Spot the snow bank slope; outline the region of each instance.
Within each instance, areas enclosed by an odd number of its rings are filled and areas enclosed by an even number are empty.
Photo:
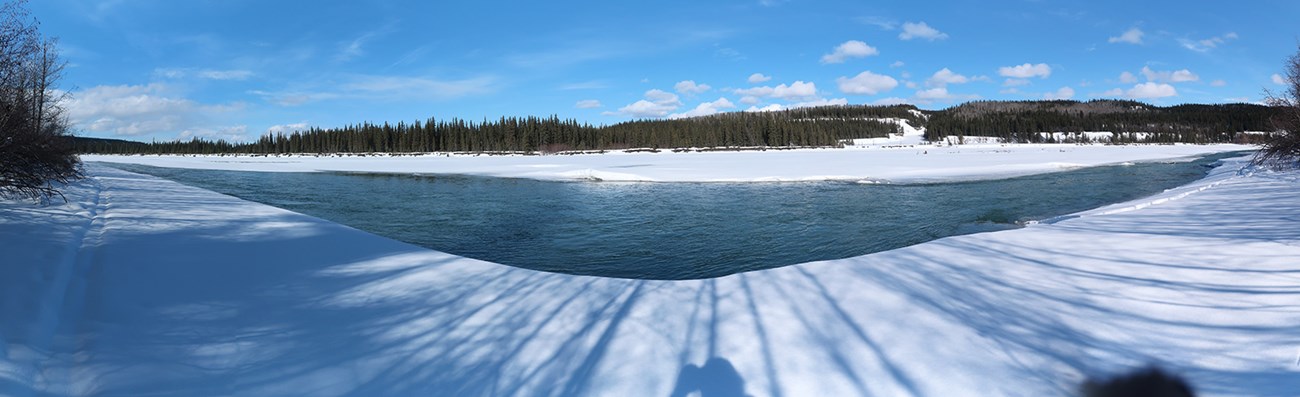
[[[0,204],[0,243],[9,255],[0,269],[0,353],[0,395],[309,395],[313,396],[452,395],[680,395],[700,389],[707,395],[1061,395],[1084,377],[1155,361],[1189,377],[1204,395],[1292,395],[1300,386],[1295,354],[1300,342],[1300,274],[1294,262],[1300,255],[1300,174],[1235,174],[1236,163],[1183,190],[1024,229],[949,238],[894,251],[705,280],[645,281],[570,276],[527,271],[425,250],[305,216],[150,177],[92,166],[93,180],[72,192],[73,205],[35,210],[21,204]],[[71,263],[71,277],[41,273]]]
[[[831,149],[811,149],[753,152],[659,153],[613,153],[594,155],[555,156],[424,156],[326,157],[304,156],[263,157],[233,156],[83,156],[86,161],[118,162],[181,168],[299,172],[330,171],[463,174],[557,180],[654,181],[717,182],[835,180],[874,180],[905,181],[995,178],[1058,171],[1075,167],[1143,161],[1158,161],[1219,152],[1257,149],[1247,145],[1132,145],[1128,146],[1023,144],[1003,145],[994,144],[951,147],[878,147]]]

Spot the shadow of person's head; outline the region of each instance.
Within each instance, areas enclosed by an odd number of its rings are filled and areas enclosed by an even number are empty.
[[[677,383],[671,395],[675,397],[688,395],[693,392],[699,391],[702,397],[747,397],[744,390],[744,382],[737,370],[728,360],[718,357],[708,359],[702,367],[694,364],[689,364],[683,367],[679,375]]]
[[[1086,397],[1193,397],[1194,394],[1191,387],[1181,378],[1164,372],[1157,368],[1152,367],[1129,374],[1101,380],[1093,379],[1086,381],[1081,388],[1082,395]]]

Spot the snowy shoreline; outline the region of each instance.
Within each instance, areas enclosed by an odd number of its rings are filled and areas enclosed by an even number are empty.
[[[44,207],[0,201],[0,239],[8,256],[0,280],[0,395],[665,395],[704,388],[757,395],[1030,395],[1062,395],[1084,378],[1155,363],[1188,377],[1201,395],[1288,396],[1300,387],[1295,354],[1300,342],[1300,276],[1293,263],[1300,255],[1300,174],[1245,170],[1243,159],[1229,160],[1199,181],[1150,197],[1100,208],[1023,229],[952,237],[891,251],[702,280],[664,281],[612,279],[534,272],[426,250],[314,218],[156,178],[91,165],[89,179],[68,189],[69,204]]]
[[[128,163],[165,167],[270,172],[319,172],[324,171],[390,173],[451,174],[555,180],[623,181],[628,182],[765,182],[838,180],[872,182],[922,182],[1003,178],[1109,164],[1171,160],[1221,152],[1255,150],[1255,146],[1230,144],[1185,145],[976,144],[952,146],[867,146],[838,149],[802,149],[758,152],[646,153],[613,152],[602,154],[532,156],[514,155],[492,156],[454,155],[351,156],[305,155],[271,156],[160,155],[84,155],[83,160],[95,162]]]

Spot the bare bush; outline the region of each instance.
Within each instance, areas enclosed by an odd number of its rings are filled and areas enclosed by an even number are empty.
[[[1286,87],[1279,92],[1268,92],[1266,102],[1278,110],[1276,114],[1271,121],[1276,133],[1262,144],[1262,147],[1253,160],[1254,164],[1269,167],[1275,169],[1289,169],[1300,168],[1300,48],[1296,53],[1289,57],[1285,63],[1283,78]]]
[[[65,65],[59,58],[55,40],[41,38],[36,23],[26,11],[26,0],[15,0],[0,6],[0,197],[41,199],[46,200],[55,195],[61,196],[57,186],[81,177],[79,159],[74,150],[68,131],[68,124],[60,106],[63,93],[55,88]]]

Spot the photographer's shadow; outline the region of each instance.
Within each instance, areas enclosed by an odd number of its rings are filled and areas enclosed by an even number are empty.
[[[689,364],[682,368],[675,386],[670,397],[685,397],[698,390],[700,397],[747,397],[744,390],[744,381],[734,367],[728,360],[718,357],[708,359],[702,367],[694,364]]]

